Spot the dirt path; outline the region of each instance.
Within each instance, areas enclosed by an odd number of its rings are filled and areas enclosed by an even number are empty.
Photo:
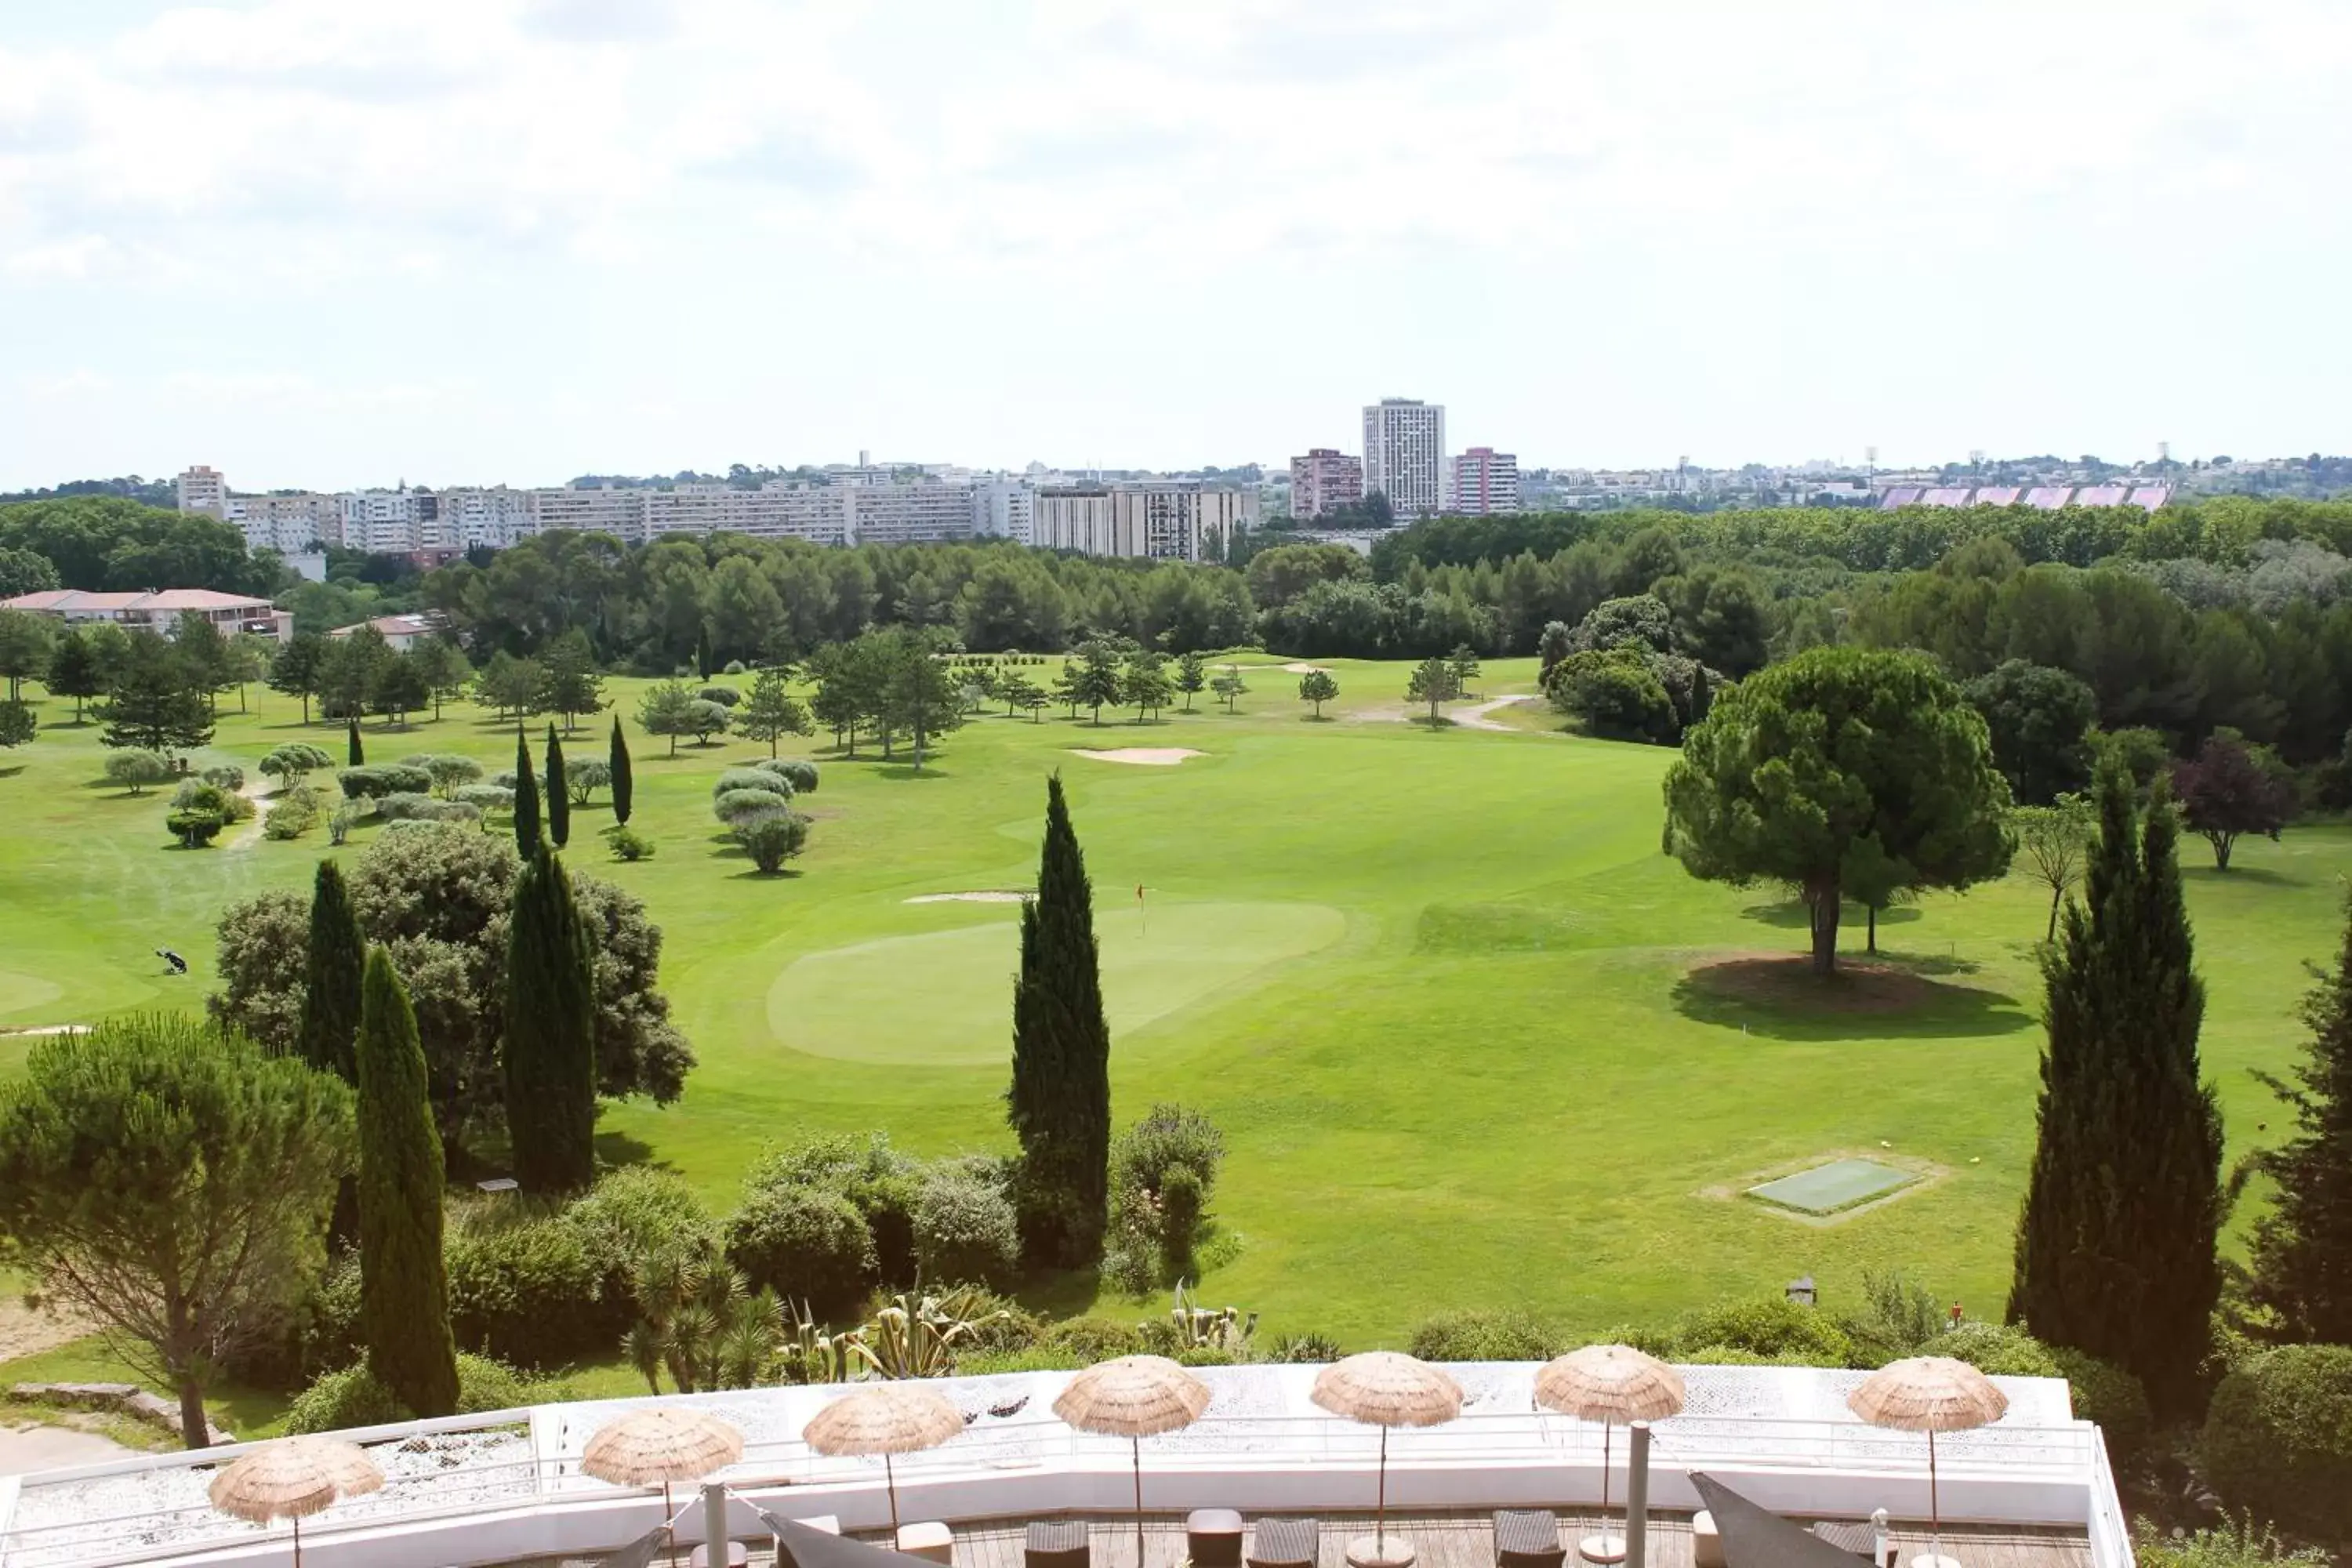
[[[96,1326],[74,1317],[30,1309],[14,1289],[0,1295],[0,1363],[32,1355],[87,1336]]]
[[[1535,700],[1532,694],[1514,694],[1500,697],[1466,708],[1454,710],[1451,716],[1455,726],[1496,732],[1518,732],[1510,726],[1493,721],[1486,716],[1498,710],[1515,704]]]
[[[256,805],[255,816],[245,824],[226,847],[233,851],[247,850],[261,841],[265,826],[277,802],[263,797],[264,783],[257,779],[243,785],[237,793]]]

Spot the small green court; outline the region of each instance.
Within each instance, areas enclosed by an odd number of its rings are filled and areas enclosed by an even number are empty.
[[[1747,1189],[1748,1195],[1774,1206],[1814,1216],[1827,1216],[1891,1195],[1920,1180],[1919,1176],[1865,1159],[1847,1157],[1819,1165]]]

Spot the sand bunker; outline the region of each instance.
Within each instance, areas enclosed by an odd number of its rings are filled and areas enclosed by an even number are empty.
[[[1020,903],[1031,895],[1023,892],[1002,890],[975,890],[927,894],[908,898],[903,901],[909,904],[926,904],[942,902],[963,902],[991,904]]]
[[[1281,667],[1285,673],[1302,675],[1316,673],[1328,673],[1326,667],[1304,662],[1291,662]]]
[[[1093,760],[1129,764],[1154,766],[1174,766],[1190,758],[1205,754],[1197,751],[1185,748],[1129,748],[1101,750],[1076,748],[1074,753]]]

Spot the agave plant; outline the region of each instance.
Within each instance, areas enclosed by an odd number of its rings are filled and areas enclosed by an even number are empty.
[[[961,1292],[949,1298],[900,1293],[877,1312],[875,1318],[846,1336],[850,1354],[877,1375],[888,1379],[943,1376],[953,1371],[957,1345],[974,1337],[985,1324],[1008,1317],[1001,1309],[974,1321],[956,1316],[950,1304],[961,1304]]]
[[[807,1384],[826,1384],[850,1381],[856,1364],[849,1348],[852,1333],[834,1334],[825,1332],[804,1300],[793,1306],[787,1322],[789,1332],[782,1346],[783,1373],[790,1381]]]

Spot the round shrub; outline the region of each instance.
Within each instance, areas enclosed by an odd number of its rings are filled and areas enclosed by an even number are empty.
[[[711,702],[726,709],[732,710],[741,701],[741,693],[738,689],[721,685],[710,685],[700,688],[694,695],[698,700]]]
[[[626,1290],[631,1271],[657,1252],[675,1248],[696,1254],[718,1239],[719,1228],[690,1185],[676,1173],[647,1166],[634,1166],[610,1173],[564,1212],[562,1219],[579,1237],[593,1266],[614,1287]]]
[[[284,1430],[289,1435],[313,1434],[393,1424],[415,1417],[363,1363],[356,1363],[319,1376],[289,1407]],[[459,1352],[456,1358],[459,1386],[457,1414],[478,1414],[502,1411],[575,1397],[572,1390],[560,1383],[533,1381],[495,1359]]]
[[[2352,1536],[2352,1346],[2289,1345],[2263,1353],[2225,1377],[2214,1394],[2200,1437],[2200,1451],[2206,1475],[2228,1507],[2272,1520],[2292,1532],[2335,1541]]]
[[[1041,1351],[1073,1353],[1084,1358],[1081,1365],[1125,1355],[1145,1353],[1150,1348],[1147,1337],[1139,1325],[1083,1317],[1056,1323],[1041,1334],[1036,1346]]]
[[[374,802],[374,813],[379,819],[389,822],[479,822],[483,809],[473,804],[403,792],[383,795]]]
[[[103,767],[105,779],[136,795],[148,786],[164,782],[173,775],[171,764],[161,753],[145,750],[127,749],[114,751],[106,758]]]
[[[742,659],[730,659],[722,667],[722,673],[730,676],[740,676],[747,673],[747,667]]]
[[[1019,1240],[1013,1206],[1002,1186],[952,1168],[934,1173],[921,1184],[913,1214],[913,1240],[921,1279],[933,1285],[971,1280],[994,1288],[1012,1281],[1019,1269]]]
[[[1986,1321],[1975,1321],[1937,1336],[1921,1346],[1919,1353],[1941,1356],[1967,1363],[1989,1375],[2053,1377],[2063,1375],[2049,1349],[2021,1329]]]
[[[556,1218],[463,1227],[452,1233],[445,1247],[452,1329],[458,1345],[527,1368],[555,1366],[612,1353],[625,1329],[631,1303],[607,1296],[601,1272],[576,1229]]]
[[[402,763],[378,766],[347,767],[337,775],[338,784],[347,800],[376,799],[394,794],[428,795],[433,787],[433,777],[424,770]]]
[[[321,1375],[289,1404],[282,1429],[289,1435],[312,1434],[384,1425],[409,1419],[412,1415],[363,1363],[357,1363]]]
[[[1562,1352],[1570,1345],[1558,1329],[1521,1310],[1465,1310],[1438,1313],[1416,1326],[1410,1339],[1411,1353],[1426,1361],[1543,1361]]]
[[[299,786],[283,791],[272,803],[263,830],[265,837],[273,840],[292,840],[316,826],[321,815],[319,794],[307,786]]]
[[[1796,1356],[1794,1363],[1837,1369],[1850,1365],[1854,1352],[1851,1340],[1834,1322],[1813,1309],[1775,1295],[1724,1302],[1686,1318],[1679,1327],[1676,1340],[1682,1345],[1736,1348],[1770,1360]]]
[[[2133,1464],[2147,1452],[2155,1435],[2155,1420],[2140,1379],[2120,1368],[2067,1347],[2047,1347],[2051,1358],[2069,1383],[2073,1413],[2076,1418],[2093,1422],[2101,1428],[2112,1457],[2120,1464]]]
[[[819,769],[814,762],[799,759],[775,758],[763,760],[752,764],[753,770],[771,773],[784,780],[795,794],[813,794],[818,789]]]
[[[624,825],[614,827],[606,836],[614,858],[625,862],[633,862],[652,858],[656,852],[656,845],[650,838]]]
[[[765,791],[789,802],[793,793],[793,786],[778,774],[764,768],[731,767],[721,772],[714,783],[712,792],[714,802],[734,791]]]
[[[195,848],[210,845],[226,825],[224,817],[217,812],[196,807],[172,810],[166,816],[166,827],[185,847]]]
[[[763,875],[773,875],[780,871],[784,860],[799,854],[805,847],[810,818],[787,811],[769,814],[752,814],[734,826],[735,836]]]
[[[732,789],[718,795],[713,802],[714,816],[722,823],[738,829],[765,817],[784,816],[789,813],[788,799],[781,794],[760,789]]]
[[[513,786],[502,786],[491,784],[471,784],[456,788],[451,797],[456,802],[469,805],[485,813],[492,811],[508,812],[513,809],[516,791]]]
[[[1738,1347],[1715,1344],[1702,1346],[1676,1354],[1673,1360],[1685,1365],[1755,1366],[1808,1366],[1812,1364],[1803,1353],[1794,1352],[1768,1356]]]
[[[835,1319],[852,1310],[877,1273],[877,1260],[871,1232],[856,1208],[840,1193],[803,1184],[752,1187],[726,1226],[725,1239],[729,1261],[744,1274],[752,1289],[772,1289],[788,1300],[805,1301],[820,1318]]]
[[[199,776],[203,781],[232,794],[243,789],[246,781],[243,768],[233,764],[217,764],[203,769]]]

